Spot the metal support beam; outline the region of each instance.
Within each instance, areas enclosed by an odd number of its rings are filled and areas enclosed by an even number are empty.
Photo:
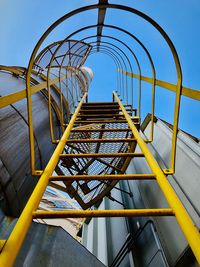
[[[104,6],[102,9],[101,5],[103,5],[108,4],[108,0],[99,0],[98,16],[97,31],[97,51],[99,51],[99,47],[101,42],[101,38],[103,27],[104,22],[106,14],[106,9]]]

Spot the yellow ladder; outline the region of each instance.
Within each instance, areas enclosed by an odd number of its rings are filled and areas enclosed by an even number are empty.
[[[91,121],[88,121],[88,114],[79,113],[83,104],[87,96],[86,92],[81,100],[53,154],[49,162],[43,172],[28,202],[8,239],[9,240],[0,240],[1,251],[0,256],[0,266],[4,266],[8,267],[13,265],[25,237],[31,224],[33,219],[40,218],[72,218],[101,217],[111,217],[156,216],[175,216],[187,240],[199,263],[200,263],[200,235],[192,220],[168,181],[166,176],[149,150],[145,142],[142,138],[137,127],[137,120],[135,123],[132,118],[128,113],[115,92],[113,94],[114,99],[119,104],[120,113],[110,114],[107,119],[105,113],[104,120],[116,122],[122,121],[127,123],[133,135],[131,142],[135,142],[141,149],[141,153],[129,152],[119,155],[85,154],[70,155],[62,154],[71,132],[74,131],[74,125],[77,123],[101,123],[97,115],[92,117],[90,113],[90,118],[93,117]],[[153,179],[157,181],[169,205],[169,208],[151,209],[139,209],[117,210],[70,210],[46,211],[38,210],[39,205],[46,188],[51,181],[72,181],[113,180],[134,180],[137,179]],[[64,157],[108,157],[121,156],[130,159],[135,156],[140,157],[144,157],[148,163],[151,170],[152,170],[152,174],[125,174],[121,173],[115,174],[93,175],[73,175],[75,176],[66,175],[52,176],[55,169],[60,159]],[[98,142],[97,140],[76,140],[70,142]],[[104,139],[99,142],[114,142],[118,140],[113,141]],[[102,118],[102,114],[98,116]],[[113,131],[117,131],[115,128]]]

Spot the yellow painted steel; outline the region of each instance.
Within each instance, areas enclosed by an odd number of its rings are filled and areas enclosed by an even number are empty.
[[[165,173],[169,175],[169,174],[173,174],[175,171],[176,150],[177,137],[178,129],[178,124],[180,109],[180,101],[182,93],[182,75],[179,68],[178,74],[178,78],[177,85],[175,85],[175,92],[176,94],[174,111],[173,128],[172,140],[171,151],[170,165],[168,169],[164,170]],[[155,104],[154,98],[152,97],[152,107],[153,112],[151,115],[151,126],[153,126],[154,122],[153,123],[154,118]],[[150,78],[142,76],[140,76],[141,79],[145,78],[145,81],[147,81],[150,83],[154,82],[154,84],[156,83],[155,78]],[[118,70],[121,72],[126,75],[128,75],[132,77],[136,77],[139,78],[138,75],[133,74],[128,72],[124,72],[123,70]],[[153,141],[153,127],[151,127],[152,129],[150,136],[150,140],[147,140],[147,142],[149,141]],[[155,87],[154,89],[154,96],[155,94]]]
[[[1,242],[4,246],[0,255],[0,266],[5,266],[9,267],[12,266],[29,228],[33,218],[53,218],[57,217],[61,218],[80,217],[109,217],[158,216],[170,216],[175,215],[177,220],[197,259],[200,263],[200,254],[199,250],[200,244],[200,235],[197,228],[194,225],[190,217],[168,181],[165,175],[154,158],[138,131],[131,118],[128,114],[116,93],[114,92],[114,96],[117,101],[124,116],[133,134],[153,173],[148,175],[135,174],[129,175],[131,179],[134,178],[144,179],[151,178],[156,179],[169,204],[170,208],[158,209],[146,209],[124,210],[90,210],[84,211],[80,210],[76,211],[38,211],[37,209],[43,194],[48,184],[49,180],[56,180],[51,176],[55,168],[69,136],[81,107],[88,93],[85,93],[61,139],[56,148],[36,187],[9,238],[4,245],[3,239]],[[90,178],[90,176],[81,176],[85,178]],[[128,175],[124,175],[124,177],[128,178]],[[62,177],[58,177],[59,180]]]
[[[55,55],[60,46],[58,46],[54,52],[48,65],[47,74],[47,81],[48,99],[48,103],[49,121],[49,126],[50,130],[51,142],[54,143],[56,142],[54,135],[53,124],[52,108],[51,101],[51,87],[49,82],[50,80],[50,72],[54,58]],[[63,120],[63,98],[61,82],[60,76],[61,78],[61,74],[59,71],[58,77],[59,77],[58,79],[60,91],[60,104],[59,102],[61,113],[61,125],[63,126],[64,121]],[[67,77],[67,72],[66,75]]]
[[[0,70],[3,70],[7,71],[12,72],[18,75],[23,75],[23,73],[24,73],[26,69],[22,67],[16,66],[8,66],[0,65]]]
[[[7,95],[0,98],[0,108],[2,108],[19,101],[25,98],[26,98],[26,89],[23,89],[18,92]],[[31,95],[47,87],[47,83],[46,81],[31,87]],[[49,81],[50,85],[54,85],[54,84],[58,83],[59,79],[60,78],[55,78],[55,79]],[[61,77],[62,81],[63,80],[67,77],[65,75]]]
[[[56,176],[51,176],[50,179],[49,177],[50,181],[65,181],[88,180],[88,181],[91,180],[155,180],[155,175],[153,174],[112,174],[108,175],[78,175],[72,176],[74,175],[66,176],[62,175]]]
[[[174,213],[172,209],[166,208],[162,208],[164,209],[140,209],[110,210],[69,210],[49,211],[40,211],[40,210],[33,212],[33,218],[48,218],[46,219],[55,218],[78,218],[99,217],[135,217],[156,216],[174,216]]]
[[[2,250],[6,242],[6,240],[2,239],[4,240],[0,240],[0,252]]]
[[[182,73],[180,64],[178,56],[175,48],[172,42],[169,37],[161,27],[153,20],[149,17],[143,13],[137,10],[127,6],[116,5],[110,4],[105,4],[105,7],[123,10],[137,15],[138,16],[143,18],[153,26],[161,35],[164,39],[168,45],[172,54],[176,68],[177,77],[176,96],[175,114],[174,119],[174,128],[172,142],[172,147],[173,153],[171,159],[172,164],[171,165],[171,172],[175,171],[174,170],[176,144],[177,132],[177,128],[178,124],[177,123],[179,115],[180,99],[182,87]],[[28,111],[29,123],[33,122],[32,121],[32,103],[30,94],[29,89],[30,91],[30,84],[31,74],[36,55],[40,47],[45,39],[51,32],[55,28],[61,23],[65,20],[76,14],[78,14],[88,10],[99,8],[99,4],[83,7],[82,7],[69,13],[65,15],[50,26],[40,39],[34,49],[32,53],[27,71],[26,78],[27,89]],[[34,145],[33,128],[31,125],[29,128],[30,143],[31,151],[34,151]],[[34,171],[34,155],[32,155],[31,166],[33,173]]]
[[[67,111],[67,116],[69,122],[70,119],[70,112],[69,103],[63,94],[62,99],[63,99],[63,103]],[[62,94],[61,93],[61,92],[59,88],[56,84],[51,84],[51,87],[55,90],[58,95]],[[41,72],[40,76],[43,80],[47,81],[47,77],[43,74]],[[65,127],[62,125],[61,124],[62,133],[64,133],[64,131]],[[67,74],[66,72],[65,78],[67,79]],[[61,122],[61,118],[60,116],[60,120]]]
[[[120,100],[116,93],[114,91],[114,95],[128,123],[128,124],[132,131],[134,138],[136,138],[137,142],[147,161],[152,171],[156,175],[156,179],[169,205],[174,212],[178,223],[183,232],[193,252],[196,257],[198,262],[200,263],[200,234],[197,227],[194,224],[189,215],[167,179],[166,175],[165,175],[155,159],[148,148],[148,147],[140,135],[140,134],[131,119]]]
[[[49,121],[49,125],[51,140],[52,143],[56,143],[54,142],[56,141],[54,137],[53,124],[52,112],[51,95],[51,87],[49,82],[50,80],[50,68],[48,68],[47,77],[47,82],[48,98],[48,105]],[[61,115],[61,125],[63,125],[63,115],[62,111],[63,109],[61,105],[61,103],[58,105],[60,105]],[[62,99],[62,90],[60,94],[60,99]],[[58,79],[59,85],[60,83],[60,76]]]
[[[50,77],[50,71],[53,67],[52,65],[55,59],[56,55],[60,48],[66,40],[62,40],[53,53],[50,61],[48,65],[47,78],[48,99],[49,120],[50,132],[50,134],[52,143],[56,143],[53,127],[53,120],[51,102],[51,88],[49,83]],[[63,57],[62,62],[59,68],[59,75],[58,73],[59,80],[60,96],[60,101],[61,119],[61,126],[63,127],[65,126],[64,117],[63,98],[62,88],[61,81],[63,81],[59,78],[62,76],[61,73],[62,69],[64,69],[65,69],[65,67],[63,68],[63,62],[68,53],[65,53],[67,54]],[[76,74],[76,69],[72,67],[66,67],[66,75],[67,75],[67,71],[72,74],[74,71],[74,69]],[[74,94],[72,92],[73,106],[75,106],[74,98]],[[82,84],[80,85],[84,87],[84,85]],[[84,89],[83,89],[83,91],[88,91]],[[58,66],[55,67],[58,68]]]
[[[28,114],[29,132],[30,153],[30,157],[31,169],[32,175],[39,175],[43,172],[40,170],[35,170],[35,150],[34,133],[33,122],[32,105],[32,90],[30,84],[31,77],[29,76],[28,83],[26,79],[26,81],[27,89],[26,87],[27,104]],[[45,86],[46,85],[51,81],[46,81],[48,82],[44,82]],[[37,85],[40,89],[38,90],[41,90],[41,84]],[[27,75],[31,75],[30,74],[29,69]],[[63,78],[64,80],[66,77],[66,75],[64,75]],[[56,78],[56,81],[59,81],[59,78]]]
[[[198,90],[182,86],[182,95],[186,96],[187,97],[195,100],[200,101],[200,90]],[[167,89],[171,91],[176,92],[176,85],[165,81],[159,80],[156,79],[155,82],[157,86]],[[124,74],[137,79],[141,79],[143,81],[150,83],[152,83],[152,78],[144,76],[140,76],[140,75],[124,71],[125,70],[118,70]]]
[[[59,156],[62,152],[65,146],[67,140],[73,127],[74,123],[82,105],[86,97],[87,93],[85,93],[76,110],[72,117],[70,122],[63,135],[52,156],[47,165],[36,186],[32,194],[27,203],[27,204],[18,220],[14,228],[2,250],[0,256],[0,266],[4,266],[9,267],[13,266],[13,264],[21,246],[29,228],[31,224],[33,216],[33,212],[37,209],[43,194],[48,184],[49,178],[52,174],[56,166],[59,159]]]

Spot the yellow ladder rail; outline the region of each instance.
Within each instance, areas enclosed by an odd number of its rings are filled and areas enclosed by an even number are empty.
[[[88,93],[85,93],[76,110],[70,121],[70,122],[64,133],[53,154],[47,165],[36,186],[24,209],[15,226],[8,239],[4,244],[1,250],[0,257],[0,266],[10,267],[13,266],[15,260],[28,231],[32,222],[33,216],[33,212],[38,208],[40,201],[47,186],[49,181],[49,176],[51,176],[59,160],[59,156],[62,152],[66,144],[66,140],[67,140],[74,125],[74,123],[84,101]]]
[[[194,224],[190,216],[181,202],[176,193],[172,187],[167,179],[167,177],[164,173],[151,153],[131,119],[116,93],[117,92],[113,92],[114,97],[119,105],[124,116],[129,126],[132,131],[133,135],[136,140],[148,163],[152,171],[156,175],[156,179],[169,205],[172,209],[174,213],[178,223],[194,254],[197,260],[200,265],[200,234],[198,228]]]

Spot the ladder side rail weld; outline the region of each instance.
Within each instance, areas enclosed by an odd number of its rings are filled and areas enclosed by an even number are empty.
[[[72,129],[78,113],[88,93],[85,93],[76,110],[72,117],[70,122],[64,133],[53,154],[47,165],[36,186],[23,211],[9,237],[0,254],[0,266],[4,266],[9,267],[13,266],[15,259],[17,256],[24,239],[31,224],[33,216],[33,212],[37,209],[43,194],[47,186],[49,181],[49,177],[53,172],[56,166],[59,159],[59,156],[62,152],[65,146],[66,141],[68,138]]]
[[[141,150],[144,154],[147,161],[152,171],[152,172],[156,174],[156,179],[168,203],[173,210],[178,223],[188,242],[198,262],[200,263],[200,234],[197,227],[194,224],[188,213],[180,200],[172,187],[167,179],[166,175],[165,175],[155,159],[149,150],[148,147],[143,140],[135,126],[116,93],[114,91],[113,93],[127,121],[129,126],[132,130],[133,134],[136,139],[139,146]]]

